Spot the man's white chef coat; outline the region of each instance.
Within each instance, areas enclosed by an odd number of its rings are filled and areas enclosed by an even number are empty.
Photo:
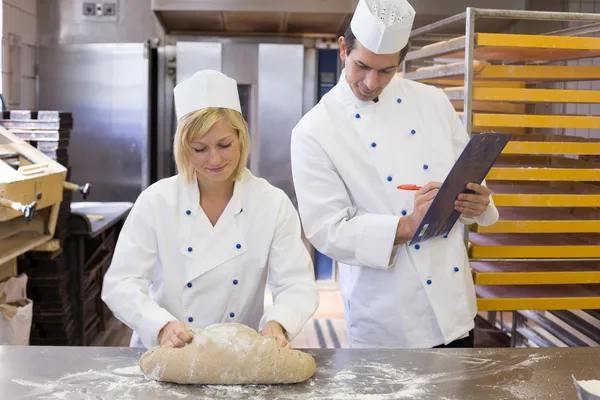
[[[393,245],[399,218],[412,212],[415,192],[398,190],[400,184],[423,185],[431,181],[443,182],[468,141],[468,136],[448,98],[441,90],[395,76],[380,95],[378,103],[361,101],[354,96],[343,74],[338,83],[298,124],[293,131],[291,148],[293,176],[301,218],[306,235],[316,249],[340,263],[340,284],[345,307],[350,344],[354,347],[430,347],[451,342],[466,335],[474,326],[476,303],[474,287],[464,242],[462,223],[457,223],[447,237],[435,238],[413,246]],[[461,217],[461,222],[488,225],[498,220],[498,210],[491,203],[484,214],[474,221]]]

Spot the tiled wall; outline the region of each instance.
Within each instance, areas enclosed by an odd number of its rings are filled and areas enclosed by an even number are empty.
[[[37,36],[37,0],[2,0],[2,13],[3,17],[2,26],[2,93],[7,109],[36,109],[36,79],[35,75]]]

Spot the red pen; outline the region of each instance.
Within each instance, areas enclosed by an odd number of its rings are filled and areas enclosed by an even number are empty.
[[[397,189],[404,190],[412,190],[416,191],[421,189],[422,187],[417,185],[409,184],[405,184],[398,186]]]

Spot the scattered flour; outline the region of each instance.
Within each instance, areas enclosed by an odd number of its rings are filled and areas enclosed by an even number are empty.
[[[22,399],[57,399],[61,400],[82,399],[136,399],[140,398],[157,399],[167,398],[180,399],[240,399],[261,400],[275,398],[282,400],[355,400],[387,400],[398,399],[441,400],[435,394],[434,387],[450,383],[451,387],[476,384],[477,380],[492,375],[500,376],[508,370],[518,372],[510,374],[510,379],[490,389],[500,396],[504,392],[515,399],[536,399],[539,392],[528,378],[539,361],[550,358],[544,355],[516,355],[508,360],[500,360],[482,355],[474,357],[464,357],[463,369],[440,371],[425,375],[417,373],[417,367],[374,362],[363,360],[348,364],[341,370],[332,370],[334,366],[331,360],[321,364],[319,373],[303,385],[303,390],[292,389],[289,385],[272,386],[264,385],[237,386],[221,385],[191,386],[162,383],[152,380],[152,375],[157,375],[159,370],[152,371],[147,380],[137,365],[121,368],[110,368],[68,374],[58,379],[45,382],[35,382],[13,378],[13,383],[27,387],[28,393]],[[579,381],[583,387],[589,387],[591,392],[599,390],[600,381]],[[445,400],[457,400],[460,398],[447,394]]]

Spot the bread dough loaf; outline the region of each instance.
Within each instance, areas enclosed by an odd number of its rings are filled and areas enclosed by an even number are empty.
[[[300,351],[283,348],[276,343],[275,339],[263,337],[253,329],[245,325],[232,323],[213,324],[204,329],[191,328],[192,342],[181,348],[155,347],[143,354],[140,360],[140,368],[148,379],[183,384],[265,384],[296,383],[304,381],[313,376],[316,371],[316,365],[313,357]]]

